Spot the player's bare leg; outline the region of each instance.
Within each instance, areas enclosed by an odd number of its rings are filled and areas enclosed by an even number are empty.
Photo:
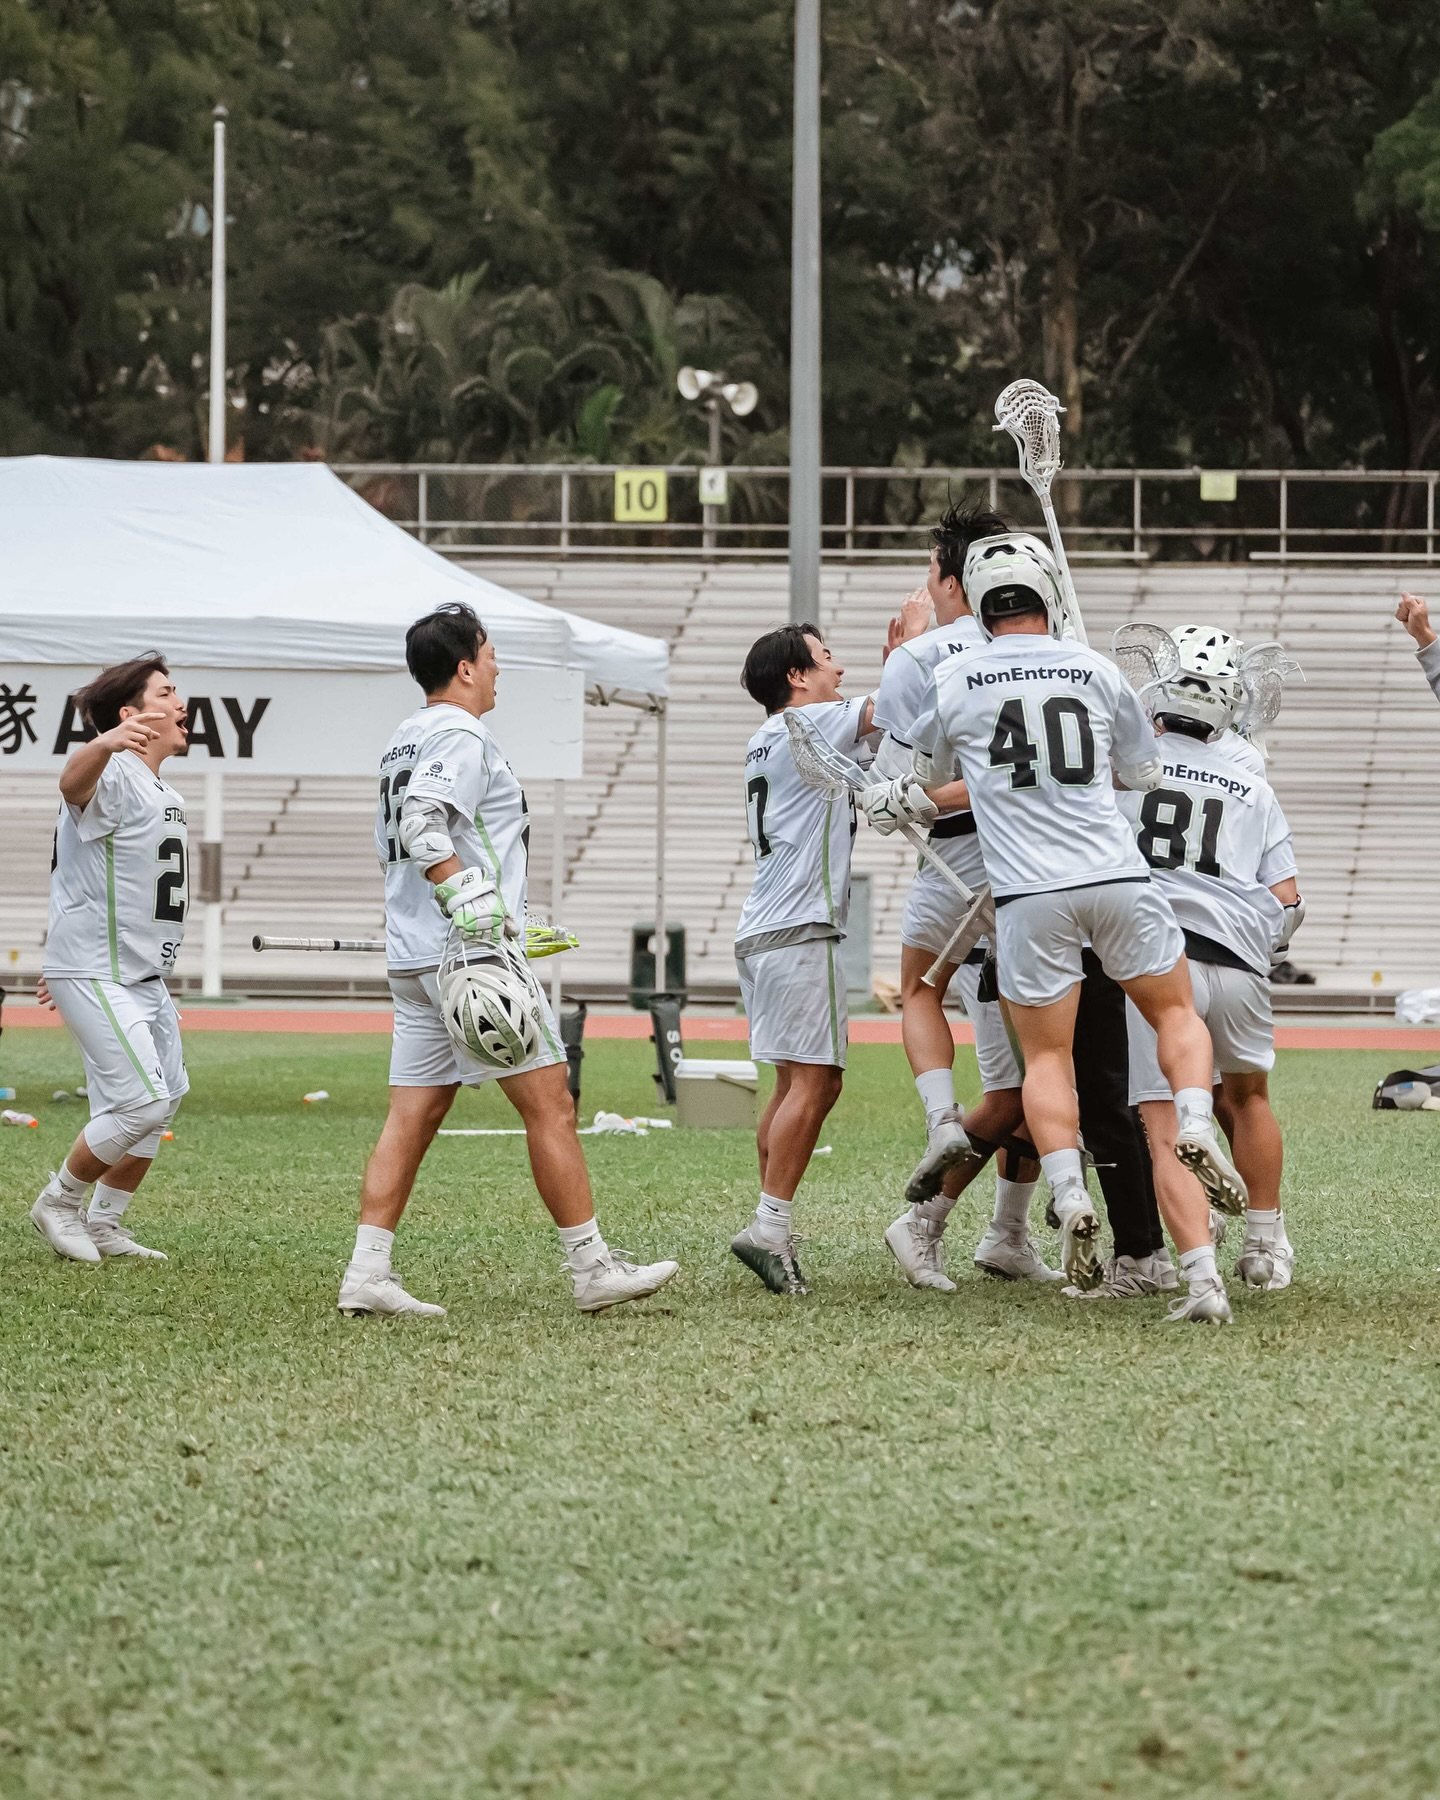
[[[1022,1092],[1025,1118],[1051,1192],[1050,1217],[1062,1235],[1061,1260],[1065,1277],[1076,1287],[1091,1288],[1100,1277],[1099,1241],[1100,1223],[1086,1186],[1080,1149],[1078,1099],[1075,1086],[1073,1037],[1080,992],[1078,983],[1060,1000],[1036,1007],[1008,1001],[1008,1015],[1021,1045],[1025,1068]]]
[[[902,946],[901,973],[902,1005],[902,1039],[926,1116],[927,1148],[906,1186],[906,1199],[915,1204],[937,1196],[948,1171],[966,1164],[971,1156],[962,1109],[956,1101],[953,1072],[954,1040],[943,1002],[957,965],[945,964],[932,988],[923,978],[935,960],[931,951],[909,944]]]
[[[1232,1119],[1231,1137],[1234,1157],[1249,1190],[1243,1248],[1236,1265],[1236,1275],[1248,1285],[1276,1291],[1289,1286],[1293,1277],[1294,1256],[1279,1203],[1283,1168],[1283,1138],[1268,1095],[1268,1075],[1263,1072],[1225,1074],[1221,1081]]]
[[[757,1133],[762,1189],[753,1221],[731,1241],[731,1251],[775,1293],[802,1294],[807,1291],[794,1251],[791,1211],[795,1194],[807,1170],[826,1119],[842,1092],[843,1070],[833,1065],[790,1062],[776,1065],[776,1087]]]
[[[1170,971],[1125,981],[1121,985],[1157,1035],[1157,1060],[1174,1097],[1178,1125],[1174,1154],[1197,1175],[1211,1204],[1224,1214],[1237,1215],[1246,1207],[1247,1197],[1244,1179],[1221,1147],[1215,1126],[1212,1088],[1213,1051],[1208,1031],[1195,1011],[1187,961],[1182,957]]]
[[[1178,1253],[1180,1274],[1188,1293],[1171,1305],[1169,1316],[1177,1321],[1223,1323],[1230,1319],[1229,1303],[1217,1267],[1210,1227],[1210,1205],[1205,1190],[1176,1154],[1179,1123],[1174,1103],[1168,1100],[1141,1101],[1139,1108],[1151,1149],[1156,1202]]]
[[[354,1250],[340,1287],[339,1310],[348,1315],[444,1317],[445,1308],[417,1300],[406,1291],[391,1268],[394,1236],[412,1191],[421,1163],[455,1098],[459,1084],[436,1086],[391,1086],[386,1121],[366,1167],[362,1183],[360,1215]]]

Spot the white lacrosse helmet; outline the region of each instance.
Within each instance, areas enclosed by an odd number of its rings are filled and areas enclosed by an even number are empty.
[[[1203,725],[1215,737],[1232,725],[1246,698],[1240,672],[1241,643],[1233,635],[1213,627],[1187,624],[1172,633],[1179,657],[1180,671],[1160,685],[1152,703],[1155,714],[1179,717]]]
[[[1016,532],[981,538],[971,545],[966,554],[961,585],[987,639],[993,636],[990,621],[1034,608],[1037,601],[1043,605],[1051,636],[1060,637],[1064,621],[1064,607],[1059,571],[1049,546],[1031,534]]]
[[[451,1040],[485,1065],[502,1072],[512,1072],[528,1065],[539,1055],[544,1045],[540,992],[520,952],[509,945],[472,947],[461,944],[455,955],[442,967],[438,979],[442,1017]]]

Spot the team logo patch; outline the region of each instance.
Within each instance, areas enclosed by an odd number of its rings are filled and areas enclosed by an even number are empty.
[[[444,764],[440,762],[433,762],[426,773],[433,776],[442,774],[444,771]]]

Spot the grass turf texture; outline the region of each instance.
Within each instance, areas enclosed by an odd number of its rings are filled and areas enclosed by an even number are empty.
[[[43,1128],[4,1132],[6,1292],[0,1315],[0,1793],[11,1796],[406,1795],[706,1796],[1415,1795],[1440,1787],[1433,1703],[1437,1661],[1436,1130],[1432,1119],[1367,1111],[1384,1056],[1288,1053],[1275,1084],[1290,1137],[1289,1211],[1300,1285],[1284,1296],[1238,1296],[1230,1330],[1164,1326],[1162,1302],[1090,1307],[980,1279],[968,1264],[983,1204],[962,1204],[949,1239],[961,1290],[951,1298],[904,1288],[879,1240],[918,1142],[918,1115],[899,1049],[861,1048],[800,1207],[811,1298],[773,1299],[725,1251],[755,1198],[748,1140],[714,1132],[589,1142],[602,1220],[614,1242],[683,1259],[681,1281],[658,1300],[593,1319],[576,1316],[517,1139],[441,1141],[423,1173],[396,1259],[415,1292],[450,1306],[440,1323],[344,1322],[333,1309],[360,1169],[383,1105],[384,1045],[373,1040],[197,1037],[189,1045],[195,1090],[133,1215],[142,1237],[171,1251],[169,1265],[76,1269],[51,1256],[23,1214],[81,1117],[35,1098],[79,1077],[63,1035],[7,1033],[3,1063]],[[655,1111],[645,1044],[598,1043],[586,1057],[586,1108]],[[454,1123],[507,1123],[495,1096],[461,1096]]]

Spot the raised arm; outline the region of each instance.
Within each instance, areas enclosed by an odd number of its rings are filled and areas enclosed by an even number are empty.
[[[159,712],[148,711],[133,714],[109,731],[76,748],[67,759],[60,777],[59,786],[62,799],[77,810],[83,810],[94,796],[101,777],[112,756],[124,750],[144,751],[157,735],[150,722],[164,719],[165,715]]]
[[[1394,615],[1415,641],[1421,667],[1438,699],[1440,699],[1440,638],[1430,623],[1427,602],[1416,594],[1403,593]]]

